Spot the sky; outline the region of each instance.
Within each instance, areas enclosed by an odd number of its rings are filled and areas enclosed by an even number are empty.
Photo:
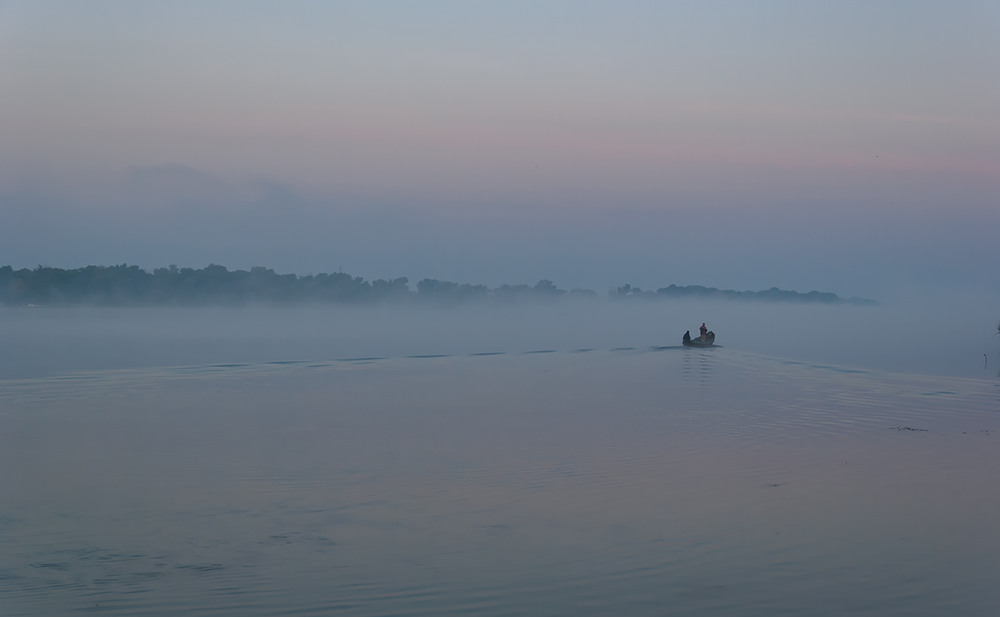
[[[1000,289],[1000,1],[766,0],[750,2],[588,1],[171,1],[0,1],[0,265],[74,268],[89,265],[270,267],[299,274],[342,271],[367,278],[434,278],[494,286],[550,279],[562,288],[608,289],[627,283],[649,290],[675,283],[752,291],[774,287],[878,298],[905,290]]]

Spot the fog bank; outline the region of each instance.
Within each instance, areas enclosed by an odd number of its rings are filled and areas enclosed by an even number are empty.
[[[875,306],[792,304],[749,301],[611,301],[600,299],[533,305],[438,308],[346,307],[167,309],[92,308],[0,308],[0,378],[34,377],[74,371],[241,362],[318,361],[363,357],[393,357],[603,349],[678,346],[685,329],[694,332],[703,321],[715,332],[722,352],[729,349],[802,361],[902,372],[991,377],[1000,367],[1000,338],[995,337],[1000,305],[996,297],[970,296],[961,298],[896,302]]]

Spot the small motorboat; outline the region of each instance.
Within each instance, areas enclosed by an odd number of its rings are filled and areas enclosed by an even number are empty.
[[[686,331],[682,339],[682,345],[690,347],[711,347],[715,346],[715,332],[709,331],[702,337],[692,338],[690,335],[690,331]]]

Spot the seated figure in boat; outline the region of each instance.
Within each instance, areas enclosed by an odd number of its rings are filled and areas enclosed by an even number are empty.
[[[683,338],[683,343],[687,343],[691,341],[690,331],[689,330],[684,333]]]

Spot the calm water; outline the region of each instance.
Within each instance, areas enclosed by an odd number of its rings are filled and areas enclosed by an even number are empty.
[[[70,360],[35,354],[33,369],[10,370],[0,384],[0,604],[1,615],[508,615],[1000,615],[1000,475],[1000,380],[988,377],[935,376],[763,355],[736,347],[700,351],[667,345],[533,346],[512,334],[499,340],[379,340],[344,327],[322,341],[341,345],[324,356],[304,342],[268,352],[266,329],[239,351],[222,321],[196,340],[227,341],[227,353],[244,361],[169,365],[181,351],[162,338],[118,363],[102,356],[100,370],[83,370],[88,353],[75,346],[119,332],[103,312],[75,330],[58,316],[43,316],[51,328],[80,333],[64,346]],[[596,341],[566,332],[542,342]],[[212,359],[209,348],[182,351]],[[601,336],[630,338],[626,329]]]

